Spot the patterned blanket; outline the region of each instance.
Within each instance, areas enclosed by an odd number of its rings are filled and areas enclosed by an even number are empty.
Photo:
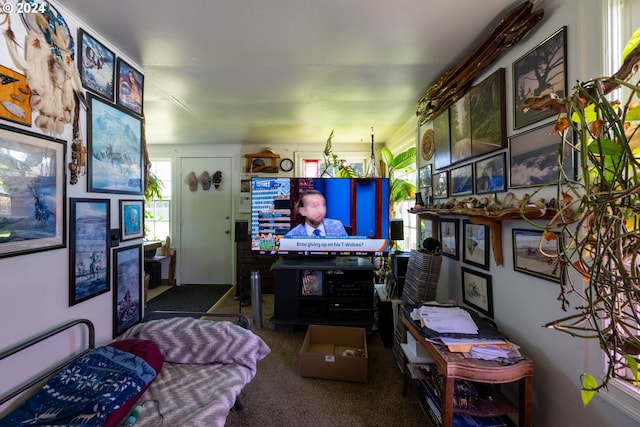
[[[54,377],[47,382],[45,386],[23,404],[0,421],[0,427],[33,426],[101,426],[109,413],[134,396],[156,377],[156,371],[139,357],[112,347],[99,347],[73,360]]]

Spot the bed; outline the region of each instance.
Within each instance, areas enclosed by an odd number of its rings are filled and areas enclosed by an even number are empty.
[[[227,417],[232,408],[243,409],[238,397],[242,389],[256,376],[257,362],[269,354],[270,350],[264,341],[250,330],[249,319],[239,313],[234,315],[186,312],[161,312],[148,315],[144,321],[133,326],[115,341],[105,346],[95,347],[94,328],[89,320],[83,319],[72,321],[0,353],[0,362],[10,356],[19,356],[19,352],[79,325],[87,326],[87,348],[55,368],[20,386],[0,399],[0,406],[38,384],[38,390],[7,413],[0,413],[0,427],[20,425],[87,425],[122,426],[134,420],[136,427],[164,425],[173,426],[191,426],[195,425],[224,426]]]

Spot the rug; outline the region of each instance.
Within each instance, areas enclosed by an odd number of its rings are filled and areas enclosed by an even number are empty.
[[[148,301],[145,313],[162,310],[207,312],[220,298],[222,298],[230,288],[231,290],[232,285],[183,285],[175,286]]]

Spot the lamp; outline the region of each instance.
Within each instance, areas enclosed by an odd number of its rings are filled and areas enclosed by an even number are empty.
[[[367,170],[366,177],[374,178],[379,176],[379,172],[377,166],[374,151],[374,131],[372,126],[371,129],[371,153]]]

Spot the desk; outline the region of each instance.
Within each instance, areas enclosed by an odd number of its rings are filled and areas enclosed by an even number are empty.
[[[456,378],[477,382],[496,384],[501,384],[519,381],[519,404],[517,409],[505,402],[497,403],[487,410],[473,413],[469,410],[455,409],[456,412],[470,413],[474,415],[495,416],[517,411],[519,412],[519,427],[530,427],[532,422],[532,391],[534,367],[532,361],[526,358],[518,363],[506,366],[498,362],[464,358],[461,353],[453,353],[448,351],[445,346],[436,345],[426,341],[421,331],[417,329],[411,320],[406,317],[404,310],[402,310],[402,341],[406,342],[408,332],[425,348],[444,377],[443,382],[441,409],[442,413],[442,425],[446,427],[451,426],[454,409],[453,402],[454,382]],[[406,395],[406,390],[408,378],[407,371],[407,358],[404,354],[405,369],[403,395]]]

